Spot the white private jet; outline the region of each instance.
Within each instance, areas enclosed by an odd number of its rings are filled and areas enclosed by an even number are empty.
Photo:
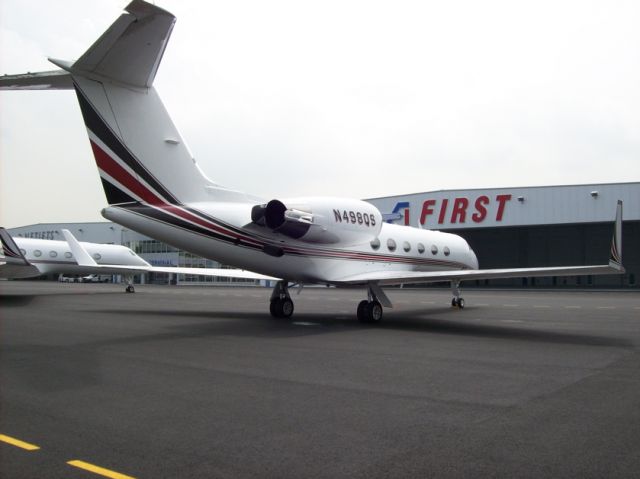
[[[113,274],[123,275],[127,284],[126,292],[134,293],[133,275],[147,272],[229,277],[254,279],[276,279],[268,276],[257,278],[254,273],[235,270],[211,268],[157,267],[152,266],[128,247],[117,245],[80,242],[66,229],[61,230],[66,241],[60,241],[31,238],[11,237],[5,229],[0,227],[0,240],[2,244],[2,253],[4,257],[0,256],[0,279],[26,279],[53,273],[70,275]]]
[[[618,204],[611,256],[608,264],[591,266],[479,270],[476,256],[465,240],[457,235],[385,223],[379,210],[369,203],[354,199],[331,197],[278,198],[268,201],[214,183],[203,174],[165,109],[153,85],[154,79],[176,19],[167,11],[140,0],[134,0],[106,32],[77,61],[49,60],[63,70],[1,77],[1,89],[73,89],[76,93],[109,206],[102,211],[104,217],[131,229],[197,255],[279,279],[271,295],[270,310],[275,317],[290,317],[295,309],[289,293],[289,284],[323,284],[367,289],[367,298],[357,306],[357,318],[364,322],[377,322],[382,318],[383,306],[393,306],[381,287],[406,283],[451,282],[453,295],[452,306],[464,307],[458,286],[464,280],[515,277],[622,274],[620,237],[622,204]]]

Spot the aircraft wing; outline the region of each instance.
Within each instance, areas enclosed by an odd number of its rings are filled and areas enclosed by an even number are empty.
[[[612,262],[608,265],[565,267],[517,268],[474,270],[443,271],[429,272],[407,271],[408,272],[388,271],[372,272],[343,277],[335,280],[335,284],[348,285],[363,285],[374,282],[382,286],[389,285],[428,283],[448,281],[459,281],[504,278],[531,277],[566,276],[585,275],[619,274],[624,272],[624,267]]]
[[[125,265],[120,265],[98,264],[76,239],[69,230],[63,229],[62,232],[79,266],[86,268],[88,272],[96,274],[105,273],[132,275],[148,272],[178,274],[184,274],[244,279],[265,280],[279,280],[277,278],[249,271],[236,269],[210,268],[168,267],[157,267],[150,265],[133,266]]]

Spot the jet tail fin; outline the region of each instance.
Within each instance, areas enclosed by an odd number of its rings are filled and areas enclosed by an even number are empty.
[[[0,227],[0,238],[2,245],[3,253],[8,264],[21,265],[26,265],[30,266],[31,264],[25,257],[20,250],[13,239],[6,230],[6,228]]]
[[[68,229],[62,229],[61,231],[71,250],[74,257],[76,261],[79,266],[83,266],[94,267],[98,265],[88,252],[86,251]]]

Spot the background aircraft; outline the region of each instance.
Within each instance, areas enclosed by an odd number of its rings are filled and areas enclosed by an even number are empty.
[[[151,265],[129,248],[119,245],[80,242],[67,230],[61,230],[67,241],[60,241],[18,237],[12,238],[4,228],[0,228],[0,237],[4,258],[0,257],[0,278],[13,279],[32,278],[52,273],[69,275],[112,274],[123,275],[127,284],[126,292],[134,292],[133,275],[147,272],[197,275],[254,279],[276,279],[250,272],[226,269],[155,267]]]
[[[109,206],[102,211],[104,217],[141,233],[197,255],[281,279],[274,288],[269,309],[274,316],[290,317],[294,310],[288,287],[289,283],[311,283],[366,288],[368,298],[358,303],[357,316],[360,321],[375,322],[382,318],[382,305],[392,307],[383,289],[382,285],[451,281],[453,296],[452,305],[464,307],[458,286],[462,280],[504,277],[618,274],[624,271],[620,263],[621,203],[617,208],[617,218],[611,256],[608,264],[592,266],[479,270],[477,257],[465,240],[456,235],[385,223],[379,210],[367,202],[346,198],[320,197],[261,199],[216,184],[203,174],[167,113],[152,84],[175,22],[173,14],[140,0],[135,0],[127,6],[126,12],[75,62],[50,59],[61,71],[2,77],[0,85],[2,89],[73,89],[76,93]],[[273,175],[290,175],[284,171]]]

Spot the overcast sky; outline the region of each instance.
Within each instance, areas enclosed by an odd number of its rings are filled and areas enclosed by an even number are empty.
[[[328,195],[367,198],[440,189],[640,181],[640,1],[386,1],[207,1],[159,0],[155,2],[179,18],[154,84],[203,170],[216,182],[270,199],[307,195]],[[74,92],[0,92],[0,225],[11,227],[42,222],[100,221],[100,209],[106,205]],[[125,0],[1,0],[0,5],[0,74],[55,69],[45,58],[77,59],[114,20],[127,4]]]

